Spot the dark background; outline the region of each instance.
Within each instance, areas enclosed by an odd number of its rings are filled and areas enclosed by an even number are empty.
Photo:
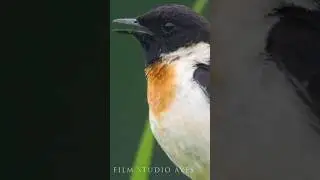
[[[3,169],[1,180],[9,179],[72,180],[88,179],[93,180],[108,179],[108,125],[108,93],[109,77],[108,73],[109,67],[108,56],[109,52],[108,1],[49,1],[43,2],[27,1],[21,2],[11,1],[3,5],[2,15],[5,19],[2,23],[3,31],[1,41],[4,45],[1,55],[6,56],[1,58],[3,64],[1,72],[4,79],[1,84],[3,92],[1,97],[2,107],[1,118],[3,133],[1,142],[2,156],[1,161]]]

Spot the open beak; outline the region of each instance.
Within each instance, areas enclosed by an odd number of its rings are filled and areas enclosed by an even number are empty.
[[[111,22],[114,23],[126,25],[129,25],[130,27],[131,28],[121,29],[113,29],[114,32],[122,33],[127,34],[134,34],[132,35],[141,34],[146,34],[152,36],[153,34],[149,29],[139,24],[140,23],[136,20],[138,19],[130,18],[125,18],[121,19],[116,19]]]

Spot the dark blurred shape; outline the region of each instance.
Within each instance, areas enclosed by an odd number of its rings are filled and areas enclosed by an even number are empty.
[[[318,52],[319,38],[319,31],[317,22],[319,22],[318,12],[304,12],[298,9],[282,9],[287,14],[272,18],[265,15],[284,5],[278,0],[246,0],[239,2],[228,0],[218,0],[211,3],[212,9],[211,19],[212,23],[212,35],[213,41],[211,51],[215,63],[212,67],[212,84],[216,97],[216,103],[212,105],[211,121],[212,145],[212,176],[218,180],[281,180],[285,179],[300,180],[304,179],[313,180],[320,179],[320,136],[316,131],[319,120],[313,108],[318,106],[317,104],[311,105],[304,100],[308,94],[314,103],[318,101],[317,83],[318,74],[313,72],[319,72],[319,56]],[[298,1],[296,5],[312,8],[314,3],[310,1]],[[309,83],[303,83],[307,79]]]
[[[270,16],[275,16],[282,19],[271,28],[266,43],[266,52],[272,56],[272,59],[277,59],[276,63],[277,63],[288,71],[297,81],[296,83],[293,78],[292,80],[298,93],[311,108],[318,117],[320,117],[320,42],[320,10],[309,10],[301,7],[290,5],[281,6],[275,10]],[[299,82],[303,86],[299,87]],[[320,121],[316,122],[320,124]]]

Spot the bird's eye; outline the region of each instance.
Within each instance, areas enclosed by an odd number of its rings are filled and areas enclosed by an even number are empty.
[[[168,22],[166,23],[162,26],[162,31],[167,34],[172,32],[174,30],[175,26],[173,23]]]

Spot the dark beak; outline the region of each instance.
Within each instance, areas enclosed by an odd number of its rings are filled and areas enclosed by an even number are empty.
[[[125,18],[123,19],[116,19],[112,21],[114,23],[126,25],[129,25],[130,27],[131,28],[121,29],[113,29],[114,32],[122,33],[127,34],[137,35],[139,34],[144,35],[148,35],[152,36],[153,34],[149,29],[139,24],[140,23],[136,20],[138,19],[130,18]]]

